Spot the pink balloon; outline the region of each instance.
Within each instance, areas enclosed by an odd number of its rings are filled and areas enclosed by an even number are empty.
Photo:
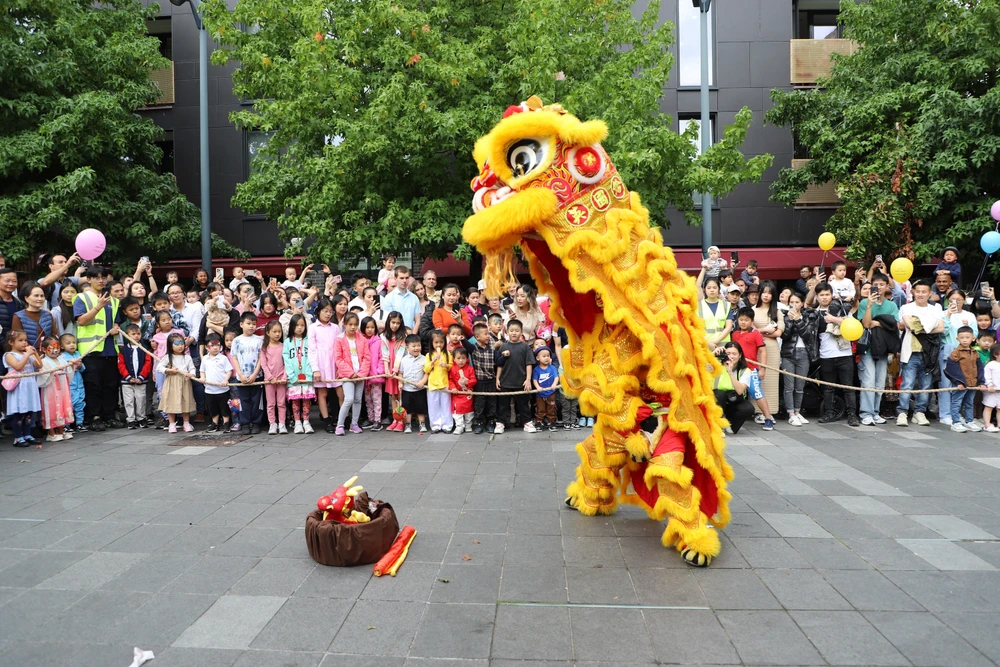
[[[997,221],[1000,221],[1000,199],[992,204],[990,213],[992,218]]]
[[[101,231],[91,228],[80,231],[75,241],[75,247],[78,253],[83,260],[93,260],[100,256],[104,251],[106,247],[106,239]]]

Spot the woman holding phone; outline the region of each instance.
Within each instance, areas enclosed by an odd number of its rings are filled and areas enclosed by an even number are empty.
[[[788,302],[789,309],[784,315],[784,330],[781,347],[781,370],[804,377],[808,376],[810,364],[818,358],[818,348],[816,342],[818,330],[818,317],[816,311],[804,308],[804,298],[802,294],[795,292],[790,295]],[[788,413],[788,423],[792,426],[802,426],[809,422],[800,413],[804,395],[805,380],[788,376],[784,383],[784,396],[785,406]]]

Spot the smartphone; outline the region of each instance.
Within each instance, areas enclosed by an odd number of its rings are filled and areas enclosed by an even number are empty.
[[[217,268],[215,271],[215,280],[220,283],[223,281],[224,277],[224,269],[222,268]]]
[[[273,289],[277,287],[278,283],[277,284],[277,279],[272,277],[269,284],[270,289]]]
[[[739,259],[739,255],[737,251],[732,251],[731,254],[731,260],[733,264],[734,264],[738,263]]]
[[[142,256],[140,259],[140,263],[149,264],[150,262],[149,257],[147,256]]]
[[[145,321],[151,321],[152,319],[152,314],[148,313],[142,313],[141,318]]]
[[[332,280],[336,283],[341,283],[342,281],[342,276],[338,274],[338,275],[333,276]]]
[[[877,254],[879,255],[876,255],[875,260],[876,263],[882,263],[883,259],[883,257],[881,254]]]
[[[292,301],[293,307],[297,309],[302,308],[303,304],[303,300],[299,297],[297,297]]]
[[[980,291],[981,293],[985,291],[990,289],[990,285],[989,282],[981,282],[980,285]]]

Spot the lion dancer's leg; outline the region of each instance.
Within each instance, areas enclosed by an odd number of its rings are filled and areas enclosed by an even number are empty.
[[[620,472],[626,458],[624,452],[620,452],[608,455],[607,445],[600,440],[600,436],[593,433],[576,446],[581,462],[576,471],[576,480],[568,486],[566,504],[589,516],[600,514],[612,514],[617,510],[620,481]]]
[[[707,566],[720,551],[721,545],[716,531],[708,525],[710,516],[717,512],[718,502],[715,484],[707,472],[698,465],[693,448],[685,435],[667,429],[666,419],[651,417],[641,423],[638,432],[629,435],[626,442],[636,461],[628,465],[627,474],[634,494],[623,494],[623,500],[641,507],[656,521],[669,520],[661,540],[665,547],[675,546],[687,563],[701,567]],[[639,455],[644,440],[648,451],[652,447],[652,455],[646,462]]]

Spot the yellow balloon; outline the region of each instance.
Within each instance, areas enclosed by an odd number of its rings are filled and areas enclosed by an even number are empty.
[[[903,256],[894,260],[890,266],[890,272],[894,280],[898,282],[905,282],[913,275],[913,265],[911,261]]]
[[[823,232],[818,239],[818,246],[824,251],[829,251],[836,245],[836,238],[834,234],[830,232]]]
[[[856,341],[864,334],[864,326],[856,319],[852,317],[848,317],[844,319],[840,325],[840,331],[842,336],[849,341]]]

